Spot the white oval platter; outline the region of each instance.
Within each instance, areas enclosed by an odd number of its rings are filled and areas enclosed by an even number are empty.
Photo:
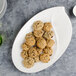
[[[22,28],[18,34],[14,42],[12,49],[12,60],[16,68],[21,71],[27,73],[33,73],[38,72],[45,69],[50,66],[58,60],[62,55],[65,51],[69,44],[72,36],[72,26],[70,20],[65,11],[64,7],[52,7],[54,8],[50,8],[43,11],[37,14],[28,21]],[[22,64],[22,60],[23,60],[20,55],[21,51],[22,51],[21,46],[24,41],[25,37],[25,36],[27,33],[32,31],[32,25],[34,21],[38,21],[36,20],[40,20],[44,22],[51,22],[53,27],[53,32],[54,30],[55,35],[53,39],[55,40],[55,44],[53,48],[54,52],[52,56],[51,57],[51,61],[50,59],[49,63],[40,63],[42,62],[35,63],[35,64],[32,68],[28,69],[23,66]]]

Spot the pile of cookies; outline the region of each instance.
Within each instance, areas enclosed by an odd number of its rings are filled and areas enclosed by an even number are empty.
[[[50,22],[43,23],[42,21],[37,21],[33,23],[33,31],[27,34],[26,33],[25,41],[22,45],[23,52],[22,50],[21,55],[24,60],[22,62],[24,66],[24,67],[29,68],[31,68],[34,64],[35,63],[40,61],[44,63],[48,63],[50,60],[50,56],[51,56],[53,52],[52,47],[54,44],[55,43],[53,39],[52,41],[52,37],[54,36],[54,32],[50,29],[52,29],[52,26]]]

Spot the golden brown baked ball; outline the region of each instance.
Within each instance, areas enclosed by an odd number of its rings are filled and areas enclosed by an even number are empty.
[[[50,61],[50,57],[49,54],[46,54],[44,53],[40,55],[40,61],[44,63],[48,63]]]
[[[51,56],[53,52],[53,50],[49,47],[45,47],[47,48],[44,48],[43,52],[50,55]]]
[[[31,33],[27,33],[25,37],[25,39],[27,39],[31,37],[35,37],[33,36],[33,32],[29,32]]]
[[[35,41],[36,42],[34,37],[30,37],[26,39],[26,43],[28,46],[32,46],[35,45]]]
[[[29,68],[33,67],[34,63],[34,59],[30,57],[28,57],[24,59],[22,63],[23,63],[24,67]]]
[[[33,23],[33,29],[36,30],[41,30],[43,28],[44,24],[42,21],[37,21]]]
[[[41,49],[45,48],[46,44],[46,40],[43,38],[39,38],[37,42],[37,47],[41,48]]]
[[[52,26],[50,22],[48,22],[44,23],[44,25],[43,30],[48,32],[49,31],[51,30]]]
[[[53,33],[52,35],[51,31],[47,32],[45,32],[43,36],[45,39],[51,39],[53,37]]]
[[[29,57],[34,58],[37,56],[38,56],[38,55],[37,51],[35,47],[31,47],[28,52],[29,56]]]
[[[47,42],[47,47],[51,47],[55,44],[54,40],[50,39],[48,39]]]
[[[29,48],[29,46],[24,43],[23,45],[22,43],[22,49],[27,51]]]
[[[21,53],[21,57],[24,58],[28,57],[28,55],[27,51],[22,51]]]

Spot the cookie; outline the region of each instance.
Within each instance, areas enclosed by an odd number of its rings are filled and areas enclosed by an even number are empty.
[[[37,56],[38,56],[38,55],[37,51],[35,47],[31,47],[28,52],[29,57],[34,58]]]
[[[55,44],[54,40],[50,39],[48,39],[47,42],[47,47],[51,47]]]
[[[29,32],[31,33],[27,33],[25,37],[25,39],[27,39],[31,37],[35,37],[33,36],[33,32]]]
[[[41,49],[45,48],[46,44],[46,40],[43,38],[39,38],[37,42],[37,47],[41,48]]]
[[[45,47],[47,48],[44,48],[43,52],[50,55],[51,56],[53,52],[53,50],[49,47]]]
[[[51,39],[53,37],[53,33],[52,35],[51,31],[47,32],[45,32],[43,36],[45,39]]]
[[[26,38],[26,42],[25,42],[28,46],[32,46],[35,45],[35,41],[36,42],[34,37],[28,37],[30,38]]]
[[[48,63],[50,61],[50,57],[49,54],[46,54],[44,53],[40,55],[40,61],[44,63]]]
[[[39,56],[37,56],[33,58],[34,60],[34,62],[39,62]]]
[[[24,43],[23,45],[22,43],[22,49],[27,51],[29,48],[29,46]]]
[[[33,67],[34,65],[34,59],[30,57],[28,57],[24,59],[22,63],[23,63],[24,67],[29,68]]]
[[[21,53],[21,57],[24,58],[28,57],[28,55],[27,51],[22,51]]]
[[[34,32],[34,36],[37,37],[41,37],[43,35],[44,31],[42,30],[35,30]]]
[[[44,24],[42,21],[37,21],[33,23],[33,29],[36,30],[41,30],[43,28]]]
[[[48,22],[44,23],[44,25],[43,30],[48,32],[49,31],[51,30],[52,26],[50,22]]]

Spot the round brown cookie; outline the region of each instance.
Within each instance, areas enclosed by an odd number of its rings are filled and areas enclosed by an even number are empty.
[[[21,53],[21,57],[24,58],[28,57],[28,55],[27,51],[22,51]]]
[[[44,24],[42,21],[37,21],[33,23],[33,29],[36,30],[41,30],[43,28]]]
[[[53,52],[53,50],[49,47],[47,47],[43,49],[43,52],[50,55],[51,56]]]
[[[39,48],[36,49],[39,55],[41,54],[43,50]]]
[[[48,39],[47,42],[47,47],[51,47],[55,44],[54,40],[50,39]]]
[[[36,42],[34,37],[30,37],[26,39],[26,43],[28,46],[32,46],[35,45],[35,41]]]
[[[35,37],[41,37],[43,35],[44,31],[42,30],[35,30],[34,33]]]
[[[46,31],[50,31],[52,27],[52,26],[50,22],[48,22],[44,23],[44,25],[43,30]]]
[[[31,47],[28,52],[29,57],[34,58],[37,56],[38,56],[38,55],[37,51],[35,47]]]
[[[34,62],[39,62],[39,56],[37,56],[33,58],[34,60]]]
[[[29,48],[29,46],[24,43],[22,45],[22,49],[27,51]]]
[[[50,61],[50,57],[49,54],[46,54],[44,53],[40,55],[40,61],[44,63],[48,63]]]
[[[33,32],[29,32],[31,33],[27,33],[25,37],[25,39],[27,39],[31,37],[34,37]]]
[[[43,38],[39,38],[37,42],[37,47],[41,48],[41,49],[45,48],[46,44],[46,40]]]
[[[52,35],[51,31],[47,32],[45,32],[43,36],[45,39],[51,39],[53,37],[53,33]]]
[[[23,63],[24,67],[29,68],[33,67],[34,65],[34,59],[30,57],[28,57],[24,59],[22,63]]]

